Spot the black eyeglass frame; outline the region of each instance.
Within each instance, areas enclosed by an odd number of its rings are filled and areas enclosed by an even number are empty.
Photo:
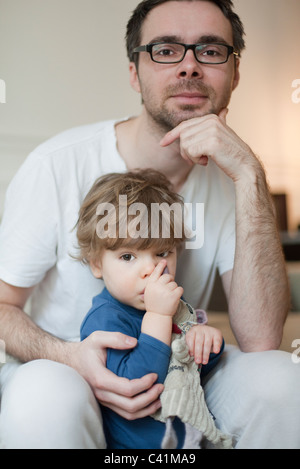
[[[234,50],[234,47],[223,43],[212,43],[208,44],[204,43],[191,44],[187,44],[176,42],[156,42],[158,43],[153,43],[145,45],[141,45],[133,50],[133,53],[148,52],[153,62],[161,64],[174,64],[182,62],[184,59],[188,50],[193,50],[195,58],[199,63],[211,65],[218,65],[223,64],[228,62],[229,58],[232,54],[237,57],[240,57],[240,54]],[[183,56],[180,60],[163,62],[165,61],[158,61],[153,58],[153,47],[159,45],[163,44],[169,44],[180,45],[184,47],[185,49]],[[215,46],[217,45],[226,47],[228,52],[226,60],[219,62],[212,62],[200,61],[196,54],[196,48],[200,46]]]

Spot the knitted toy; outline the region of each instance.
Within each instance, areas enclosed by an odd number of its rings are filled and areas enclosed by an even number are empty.
[[[192,307],[183,301],[180,301],[177,311],[174,317],[174,322],[171,347],[172,352],[167,376],[164,384],[165,388],[161,396],[161,409],[151,416],[155,419],[166,423],[166,432],[162,444],[162,449],[175,449],[177,446],[177,440],[176,435],[172,427],[172,422],[174,417],[179,417],[186,425],[186,438],[184,448],[200,448],[200,442],[203,436],[217,448],[221,448],[232,449],[232,439],[223,433],[216,427],[213,419],[207,407],[204,396],[204,392],[200,382],[200,375],[198,366],[190,355],[186,342],[185,337],[186,332],[197,323],[197,314]]]

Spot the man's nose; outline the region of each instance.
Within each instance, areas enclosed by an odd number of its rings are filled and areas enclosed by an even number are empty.
[[[202,64],[196,60],[193,50],[188,50],[183,60],[178,64],[177,73],[177,77],[180,79],[184,78],[188,79],[195,78],[201,78],[203,77],[203,73]]]

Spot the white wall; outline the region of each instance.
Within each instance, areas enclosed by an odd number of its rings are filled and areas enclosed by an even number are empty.
[[[272,191],[283,191],[288,193],[288,198],[290,217],[290,227],[295,228],[300,222],[300,104],[293,103],[292,94],[296,91],[292,87],[293,80],[300,79],[300,0],[235,0],[236,9],[243,19],[247,33],[247,49],[243,56],[241,82],[233,97],[229,122],[237,133],[248,142],[255,152],[259,155],[266,167]]]
[[[109,118],[140,113],[140,99],[129,86],[124,38],[127,19],[139,0],[0,0],[0,78],[5,80],[7,89],[6,104],[0,104],[0,215],[3,207],[3,199],[7,184],[29,151],[46,138],[70,127]],[[234,129],[259,154],[266,167],[273,191],[285,191],[289,193],[290,224],[293,228],[300,220],[300,105],[292,102],[292,81],[300,77],[300,0],[235,0],[236,10],[241,15],[247,31],[247,49],[243,56],[241,84],[234,94],[230,108],[229,123]]]

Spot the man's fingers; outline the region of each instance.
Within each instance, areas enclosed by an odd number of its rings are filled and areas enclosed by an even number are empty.
[[[204,116],[188,120],[181,123],[176,127],[167,133],[160,142],[160,145],[163,147],[169,146],[171,144],[181,137],[182,131],[191,128],[195,125],[203,124],[210,120],[212,116],[216,116],[209,114]],[[226,120],[229,109],[227,108],[223,108],[218,115],[218,116],[222,122],[226,125]]]
[[[160,142],[161,147],[165,147],[173,143],[178,139],[181,137],[181,133],[185,130],[193,127],[201,122],[205,122],[210,115],[206,115],[206,116],[190,119],[191,120],[181,122],[179,125],[167,133]]]
[[[160,142],[160,146],[165,147],[173,143],[178,139],[181,137],[181,133],[185,130],[191,128],[201,121],[205,121],[206,115],[205,118],[196,118],[185,121],[181,123],[176,127],[167,133]]]
[[[155,412],[161,408],[161,402],[159,398],[152,403],[148,406],[135,412],[127,411],[111,404],[107,405],[108,409],[109,408],[122,417],[130,421],[143,418],[150,416],[155,413]]]
[[[121,350],[135,347],[137,344],[137,339],[121,333],[117,332],[95,331],[97,332],[92,333],[87,340],[91,339],[90,340],[94,342],[94,345],[100,348],[108,348],[119,349]]]
[[[178,139],[180,138],[181,128],[182,127],[177,126],[176,128],[166,134],[160,142],[160,144],[163,148],[164,147],[168,146],[173,143]]]
[[[152,385],[148,390],[148,387],[144,388],[145,383],[149,384],[152,380],[152,375],[148,375],[140,380],[133,380],[129,382],[131,383],[136,392],[137,388],[141,391],[137,394],[132,394],[132,398],[125,395],[116,394],[109,391],[96,390],[95,395],[102,405],[108,407],[116,412],[120,415],[130,420],[136,418],[141,418],[151,414],[159,408],[160,404],[158,399],[163,390],[163,384]],[[137,381],[145,381],[143,385]],[[131,388],[130,393],[134,392]],[[117,392],[120,392],[119,388]]]
[[[99,388],[94,389],[95,394],[103,400],[105,400],[105,396],[108,395],[115,396],[116,400],[121,397],[130,398],[145,392],[152,388],[157,379],[157,374],[153,373],[146,375],[139,379],[128,380],[127,378],[119,377],[109,370],[107,368],[101,376],[101,389]]]

